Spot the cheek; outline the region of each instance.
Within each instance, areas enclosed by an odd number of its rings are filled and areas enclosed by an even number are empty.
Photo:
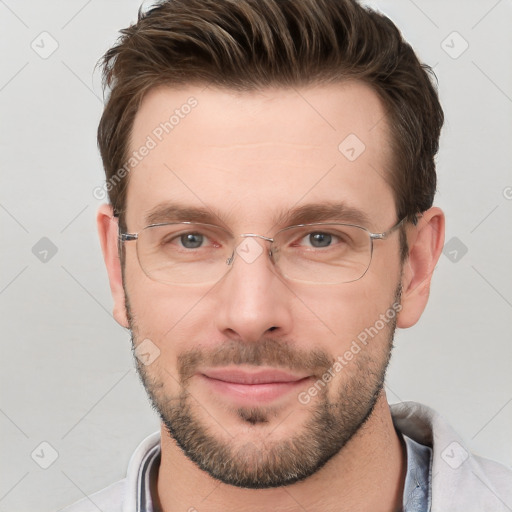
[[[135,317],[135,321],[140,331],[142,327],[150,332],[158,333],[159,337],[172,335],[175,330],[179,328],[181,324],[185,324],[188,316],[192,320],[197,314],[197,306],[198,298],[197,294],[191,294],[183,290],[178,290],[171,286],[149,283],[145,282],[145,286],[134,284],[132,292],[129,292],[130,302]]]
[[[397,315],[401,308],[395,301],[395,285],[368,288],[356,284],[345,284],[347,288],[341,289],[331,295],[330,300],[317,304],[321,319],[333,332],[325,340],[325,349],[335,361],[330,372],[334,374],[330,388],[331,398],[336,397],[341,385],[342,390],[347,386],[361,386],[361,390],[385,369],[391,348],[390,342]],[[310,331],[311,339],[316,339],[313,332],[318,328],[318,324],[305,327]]]
[[[205,337],[206,326],[204,320],[200,321],[198,316],[197,295],[191,297],[187,291],[174,289],[170,286],[162,285],[147,280],[143,282],[131,282],[131,287],[134,291],[129,294],[133,323],[135,343],[141,348],[135,351],[135,357],[148,351],[148,346],[156,356],[150,365],[144,366],[143,370],[153,383],[153,390],[158,393],[161,387],[165,388],[165,394],[179,394],[178,356],[190,348],[200,336]]]
[[[148,338],[157,345],[160,350],[163,361],[168,365],[174,366],[178,354],[199,343],[207,345],[210,340],[216,339],[212,331],[215,305],[210,304],[211,300],[209,296],[210,288],[189,286],[183,287],[162,284],[152,281],[141,272],[134,271],[131,275],[127,275],[127,288],[136,340],[141,341]]]
[[[367,282],[362,280],[337,286],[332,288],[325,287],[321,294],[313,288],[304,288],[297,293],[301,300],[314,315],[305,311],[297,311],[296,318],[296,331],[301,339],[309,339],[312,343],[325,344],[325,349],[332,354],[338,354],[350,346],[351,342],[381,319],[381,315],[385,315],[394,302],[394,295],[396,283],[392,281],[376,284],[368,278]],[[395,314],[392,310],[388,315],[392,319]],[[377,326],[382,330],[380,321]],[[388,317],[386,325],[391,321]],[[320,331],[322,335],[319,340]]]

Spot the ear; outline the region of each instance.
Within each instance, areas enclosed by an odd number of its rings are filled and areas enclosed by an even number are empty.
[[[404,263],[402,278],[402,308],[397,319],[397,326],[401,328],[411,327],[418,321],[426,306],[428,300],[432,275],[441,253],[444,244],[445,224],[444,214],[440,208],[433,207],[423,213],[416,226],[409,226],[407,237],[409,249],[408,259]]]
[[[113,312],[113,316],[118,323],[125,328],[129,328],[129,326],[125,304],[125,295],[122,281],[121,264],[118,251],[118,220],[114,217],[112,205],[102,204],[99,208],[97,214],[97,227],[103,255],[109,279],[111,291],[114,303]]]

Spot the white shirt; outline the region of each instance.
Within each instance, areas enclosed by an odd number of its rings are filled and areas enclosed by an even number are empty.
[[[495,462],[472,455],[459,437],[435,410],[414,402],[406,402],[390,406],[395,427],[404,437],[407,449],[407,468],[403,502],[404,512],[512,512],[512,471]],[[61,512],[97,512],[98,508],[105,512],[154,512],[151,495],[154,490],[160,459],[160,432],[156,432],[145,439],[136,449],[129,462],[126,478],[62,510]]]

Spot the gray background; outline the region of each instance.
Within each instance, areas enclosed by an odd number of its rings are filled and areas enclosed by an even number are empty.
[[[134,370],[128,334],[111,317],[111,297],[95,229],[95,214],[99,203],[92,191],[102,184],[103,176],[94,136],[103,105],[98,71],[93,72],[96,61],[117,38],[117,31],[136,19],[139,1],[30,1],[0,0],[0,95],[1,115],[0,134],[2,257],[0,288],[3,333],[2,337],[0,419],[1,434],[0,511],[52,511],[123,478],[131,452],[144,437],[159,427]],[[434,66],[447,119],[438,160],[439,190],[436,203],[447,213],[447,245],[438,265],[428,308],[418,326],[398,333],[387,386],[389,401],[414,400],[428,404],[442,413],[475,451],[512,467],[512,379],[511,375],[512,337],[510,330],[512,315],[512,124],[512,2],[507,0],[451,1],[376,0],[370,3],[392,17],[424,61]],[[39,466],[51,463],[55,449],[59,456],[46,470]]]

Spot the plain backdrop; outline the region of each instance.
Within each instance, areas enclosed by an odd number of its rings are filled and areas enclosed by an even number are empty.
[[[118,326],[111,316],[112,301],[95,228],[95,213],[100,202],[92,193],[105,180],[94,137],[102,109],[102,95],[96,61],[116,40],[119,30],[136,20],[139,1],[68,0],[28,1],[0,0],[0,163],[3,183],[0,192],[1,251],[0,300],[2,311],[0,427],[0,511],[53,511],[124,477],[129,457],[139,442],[160,426],[134,370],[128,332]],[[392,18],[423,60],[434,67],[446,116],[438,162],[439,187],[436,202],[447,215],[447,244],[435,273],[429,306],[417,327],[396,334],[396,346],[386,386],[390,402],[413,400],[435,407],[455,428],[474,451],[512,467],[512,334],[512,170],[512,2],[508,0],[449,1],[376,0],[370,4]]]

